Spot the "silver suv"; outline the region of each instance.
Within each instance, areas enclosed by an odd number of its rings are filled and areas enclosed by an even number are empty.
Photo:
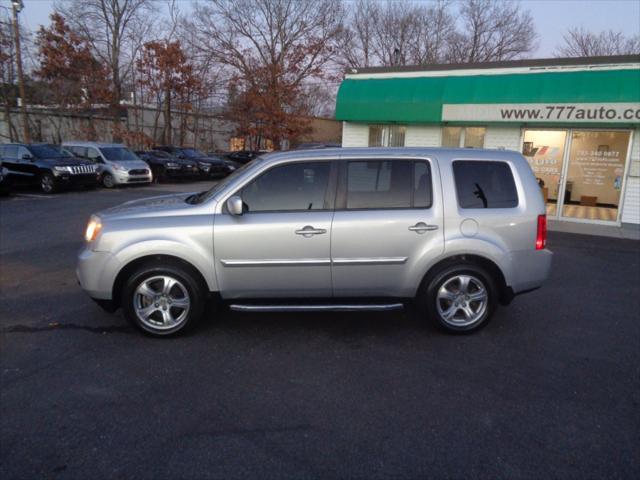
[[[539,288],[549,274],[552,254],[546,247],[546,210],[539,186],[526,160],[519,153],[504,151],[416,148],[306,150],[264,155],[247,164],[206,192],[164,196],[129,202],[91,216],[86,232],[86,244],[79,256],[77,273],[81,286],[102,306],[112,311],[121,306],[127,318],[143,331],[156,335],[170,335],[193,325],[215,302],[224,302],[237,311],[395,310],[414,300],[426,315],[448,332],[471,332],[487,324],[498,303],[507,305],[515,295]]]
[[[111,189],[117,185],[147,183],[152,181],[152,169],[132,151],[122,144],[68,141],[63,143],[64,148],[79,157],[87,159],[97,164],[103,186]]]

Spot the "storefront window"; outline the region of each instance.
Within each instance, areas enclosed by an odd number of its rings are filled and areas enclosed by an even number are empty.
[[[485,129],[484,127],[465,127],[464,144],[464,148],[484,148]]]
[[[606,221],[617,221],[618,211],[629,141],[631,133],[623,131],[583,131],[575,130],[572,134],[572,140],[569,155],[562,216],[566,217]]]
[[[562,171],[567,130],[524,130],[523,154],[529,163],[541,188],[547,208],[548,215],[553,216],[557,215],[557,209],[559,185]]]
[[[486,129],[483,127],[442,127],[442,146],[452,148],[483,148]]]
[[[461,142],[462,128],[460,127],[442,127],[442,147],[454,148],[458,148]]]
[[[406,127],[397,125],[369,125],[369,147],[403,147],[405,144]]]

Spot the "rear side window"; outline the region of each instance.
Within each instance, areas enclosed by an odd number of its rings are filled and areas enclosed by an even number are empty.
[[[462,209],[491,208],[512,208],[518,206],[518,196],[512,172],[508,164],[504,162],[494,161],[453,161],[453,167],[458,203]]]
[[[16,145],[7,145],[4,147],[4,151],[3,156],[7,158],[17,158],[18,148]]]
[[[430,208],[432,199],[432,187],[430,167],[427,162],[419,162],[400,160],[377,161],[349,161],[347,170],[346,209],[385,209]]]

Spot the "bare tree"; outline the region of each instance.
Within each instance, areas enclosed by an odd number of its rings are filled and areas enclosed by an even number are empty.
[[[598,33],[590,32],[581,27],[571,29],[563,36],[564,44],[557,48],[556,52],[556,56],[567,57],[604,56],[634,54],[640,54],[640,35],[631,36],[627,36],[622,32],[618,32],[611,30]]]
[[[459,13],[459,30],[449,38],[449,61],[454,63],[498,61],[516,59],[527,55],[534,50],[536,35],[533,19],[529,11],[522,10],[517,2],[507,2],[496,0],[462,0]]]
[[[61,0],[56,5],[56,10],[67,18],[73,29],[81,34],[92,45],[95,56],[108,66],[112,84],[112,107],[116,110],[123,96],[123,85],[133,69],[133,58],[128,58],[128,53],[136,50],[129,47],[133,44],[142,45],[144,38],[151,29],[156,8],[152,0]]]
[[[372,43],[374,35],[374,26],[380,13],[380,8],[377,3],[366,0],[358,0],[353,6],[351,12],[347,18],[344,28],[340,30],[338,52],[336,62],[340,65],[347,68],[368,67],[377,64],[375,57],[372,50]]]
[[[237,113],[234,119],[241,124],[240,133],[268,137],[278,149],[280,141],[300,133],[306,126],[294,117],[305,113],[305,102],[301,100],[305,93],[305,84],[314,79],[326,79],[329,64],[335,54],[335,43],[340,33],[343,10],[341,0],[212,0],[196,5],[193,19],[186,27],[193,32],[193,48],[224,68],[235,93],[229,111]]]

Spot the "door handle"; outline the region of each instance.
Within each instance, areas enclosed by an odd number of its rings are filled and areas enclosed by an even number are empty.
[[[428,231],[433,231],[438,229],[438,225],[427,225],[427,224],[423,222],[419,222],[412,226],[408,227],[408,230],[418,232],[416,233],[420,234],[424,233]]]
[[[314,235],[323,234],[327,232],[327,230],[325,229],[318,229],[313,227],[313,226],[308,225],[300,229],[299,229],[294,232],[298,235],[302,235],[306,238],[312,237]]]

